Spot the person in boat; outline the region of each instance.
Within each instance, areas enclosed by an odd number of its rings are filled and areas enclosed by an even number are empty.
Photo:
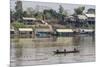
[[[66,52],[66,49],[64,49],[64,52]]]
[[[59,52],[58,48],[56,51],[57,52]]]
[[[75,49],[74,47],[74,51],[77,51],[76,47]]]

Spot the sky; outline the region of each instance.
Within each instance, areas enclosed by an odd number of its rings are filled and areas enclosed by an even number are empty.
[[[63,5],[62,6],[66,12],[67,11],[69,14],[73,14],[74,13],[74,9],[80,7],[81,6],[85,6],[85,12],[90,8],[95,8],[95,6],[93,5],[87,5],[79,4],[75,4],[61,3],[57,3],[45,2],[31,1],[22,1],[22,4],[23,10],[27,10],[27,8],[31,8],[30,7],[34,9],[32,10],[36,10],[39,9],[40,11],[44,9],[53,9],[57,11],[58,11],[59,7],[59,5]],[[10,5],[10,7],[13,11],[15,7],[15,4],[16,0],[11,0]],[[38,9],[37,7],[38,5]]]

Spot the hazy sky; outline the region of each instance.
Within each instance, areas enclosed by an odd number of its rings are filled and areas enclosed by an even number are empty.
[[[85,11],[87,11],[87,9],[91,8],[95,8],[95,6],[93,5],[86,5],[78,4],[74,4],[60,3],[52,3],[48,2],[50,3],[46,2],[42,2],[30,1],[22,1],[23,6],[23,10],[27,10],[27,8],[32,7],[35,11],[36,9],[42,10],[46,8],[47,9],[51,8],[57,11],[58,11],[59,7],[59,5],[63,5],[61,6],[66,10],[67,10],[68,13],[71,14],[74,12],[73,10],[78,7],[81,6],[85,6]],[[11,0],[10,4],[11,2],[11,9],[14,9],[15,7],[15,1],[17,0]],[[37,5],[41,7],[39,7],[37,8]]]

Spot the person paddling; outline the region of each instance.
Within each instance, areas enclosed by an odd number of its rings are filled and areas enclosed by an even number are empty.
[[[64,49],[64,52],[66,52],[66,49]]]
[[[74,50],[75,51],[77,51],[75,47]]]

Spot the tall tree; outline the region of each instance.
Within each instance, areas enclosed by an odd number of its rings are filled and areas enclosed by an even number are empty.
[[[59,12],[58,17],[59,15],[59,20],[62,22],[64,22],[64,17],[65,17],[64,13],[64,9],[60,4],[59,6]]]
[[[75,27],[78,28],[82,27],[84,24],[81,24],[78,19],[77,16],[78,15],[82,15],[85,9],[85,7],[83,6],[79,7],[74,9],[74,14],[73,14],[75,18],[75,21],[78,23],[74,23]]]
[[[20,0],[16,1],[16,6],[15,7],[16,13],[15,11],[16,20],[20,22],[22,22],[23,16],[22,5],[22,1],[18,1]]]
[[[43,11],[44,19],[53,19],[57,18],[57,12],[56,11],[52,9],[47,9],[49,10],[46,9]]]
[[[28,17],[33,17],[34,13],[34,11],[32,7],[28,7],[30,8],[27,8],[26,13],[27,11]]]
[[[14,16],[15,18],[14,13],[16,13],[12,10],[10,10],[10,20],[12,23],[15,19]]]
[[[83,6],[81,7],[79,7],[75,9],[74,10],[75,13],[73,14],[80,15],[78,14],[83,14],[83,12],[85,9],[85,7]]]
[[[23,11],[23,17],[28,17],[27,11]]]
[[[59,7],[59,13],[62,14],[63,14],[64,10],[64,9],[60,4]]]
[[[36,12],[34,15],[34,17],[40,20],[44,19],[43,18],[43,13],[41,12]]]

